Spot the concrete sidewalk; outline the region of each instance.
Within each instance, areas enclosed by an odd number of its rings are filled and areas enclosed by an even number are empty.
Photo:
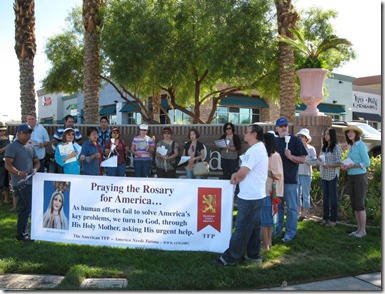
[[[309,291],[382,291],[382,281],[381,272],[376,272],[378,273],[373,273],[360,275],[352,277],[346,277],[314,282],[305,284],[289,285],[285,285],[285,283],[280,287],[258,289],[261,290],[284,291],[290,290]]]
[[[346,277],[304,284],[292,285],[284,285],[280,287],[259,289],[254,291],[285,291],[289,290],[316,291],[382,291],[382,283],[381,272],[376,273],[367,274],[351,277]],[[6,274],[4,275],[0,275],[0,290],[16,290],[51,289],[60,284],[64,278],[64,276],[51,275],[32,275],[10,274]],[[81,289],[124,289],[127,285],[127,279],[117,279],[101,278],[99,279],[85,279],[80,286]]]

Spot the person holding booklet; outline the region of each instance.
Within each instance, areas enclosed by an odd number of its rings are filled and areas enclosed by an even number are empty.
[[[344,129],[345,138],[349,146],[348,158],[343,163],[341,168],[343,171],[347,171],[348,181],[348,189],[350,197],[351,206],[357,222],[357,229],[348,235],[358,238],[366,237],[366,219],[365,200],[368,187],[368,180],[367,169],[370,165],[370,158],[368,154],[367,147],[365,143],[361,139],[363,132],[358,126],[349,126]]]
[[[335,226],[338,218],[338,195],[337,190],[340,167],[342,162],[341,158],[342,150],[337,141],[337,135],[336,130],[332,128],[329,128],[324,131],[322,142],[321,152],[318,159],[321,161],[319,176],[320,174],[323,197],[323,218],[322,225]]]
[[[189,141],[185,143],[183,151],[183,156],[190,156],[190,158],[186,167],[185,168],[186,174],[186,178],[191,179],[195,178],[200,180],[201,176],[196,176],[193,174],[193,170],[196,163],[203,160],[205,157],[205,151],[204,146],[198,139],[200,135],[199,131],[195,128],[191,128],[189,131],[188,136]]]
[[[151,172],[152,160],[152,155],[154,152],[155,146],[154,142],[151,137],[147,136],[148,129],[148,125],[142,123],[139,127],[139,135],[135,136],[133,139],[131,147],[131,151],[134,156],[134,161],[133,163],[136,177],[150,177]]]
[[[126,153],[130,149],[126,145],[123,139],[120,138],[120,133],[118,128],[114,127],[111,131],[111,138],[105,144],[104,150],[106,158],[111,158],[111,156],[117,156],[117,166],[112,166],[106,167],[106,172],[107,176],[112,176],[123,177],[125,176],[126,162]]]
[[[224,134],[221,135],[220,140],[216,141],[217,146],[222,142],[221,149],[221,165],[223,172],[223,179],[229,180],[232,174],[238,170],[239,166],[239,160],[238,153],[241,148],[241,141],[239,136],[235,132],[235,128],[233,124],[229,122],[224,124],[223,129]]]
[[[163,140],[158,141],[157,146],[155,159],[157,176],[159,178],[176,178],[176,168],[172,165],[179,153],[179,144],[172,139],[173,130],[169,127],[164,127],[162,130],[163,136]]]
[[[8,145],[5,151],[5,167],[11,175],[11,183],[19,203],[19,208],[17,226],[17,232],[16,239],[22,242],[28,242],[32,241],[29,237],[28,228],[28,224],[31,213],[32,203],[32,177],[40,167],[40,162],[35,150],[29,142],[33,130],[25,123],[18,126],[17,131],[17,139],[12,143]]]
[[[80,160],[82,161],[82,173],[86,175],[102,175],[102,169],[100,166],[103,157],[103,153],[98,143],[98,131],[96,127],[89,127],[87,130],[87,135],[89,139],[83,144],[80,156]]]
[[[66,128],[63,133],[62,142],[58,144],[55,153],[55,160],[58,165],[63,167],[64,174],[75,174],[80,175],[80,167],[79,158],[81,150],[81,146],[75,142],[75,130],[71,128]]]

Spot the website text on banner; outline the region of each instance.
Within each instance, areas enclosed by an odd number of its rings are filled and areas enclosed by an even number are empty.
[[[37,173],[33,178],[33,192],[31,238],[39,240],[95,245],[137,248],[151,248],[155,249],[221,252],[227,248],[231,235],[232,226],[233,188],[229,181],[219,180],[136,178],[130,178],[77,175],[66,175],[64,183],[58,183],[63,181],[63,174]],[[50,222],[44,221],[54,209],[65,213],[55,213],[56,219]],[[61,218],[65,218],[69,226],[58,229]],[[56,227],[47,227],[46,223],[56,223]],[[57,204],[56,199],[63,199],[63,204]]]

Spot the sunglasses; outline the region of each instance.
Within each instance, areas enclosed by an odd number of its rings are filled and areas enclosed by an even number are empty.
[[[225,129],[227,130],[232,130],[232,128],[230,127],[228,128]]]
[[[142,131],[146,131],[148,130],[142,129],[139,130]]]
[[[284,127],[288,127],[288,124],[284,124],[279,126],[280,128]]]

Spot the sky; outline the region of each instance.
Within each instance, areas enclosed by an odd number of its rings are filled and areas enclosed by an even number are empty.
[[[299,10],[315,6],[327,10],[332,9],[338,11],[338,16],[332,23],[338,36],[347,39],[353,43],[353,47],[357,55],[356,60],[350,62],[344,66],[332,72],[357,78],[381,74],[381,53],[382,25],[381,19],[382,1],[378,0],[357,1],[349,0],[293,0],[294,7]],[[0,0],[0,63],[1,67],[0,76],[2,91],[0,114],[0,120],[4,121],[21,120],[19,80],[19,70],[18,61],[14,49],[15,42],[14,37],[14,15],[13,6],[14,0]],[[35,91],[39,90],[41,86],[41,81],[51,66],[44,53],[44,47],[48,38],[61,32],[65,26],[65,19],[72,8],[82,4],[82,0],[35,0],[35,10],[36,26],[35,30],[37,49],[34,61],[35,79]]]

